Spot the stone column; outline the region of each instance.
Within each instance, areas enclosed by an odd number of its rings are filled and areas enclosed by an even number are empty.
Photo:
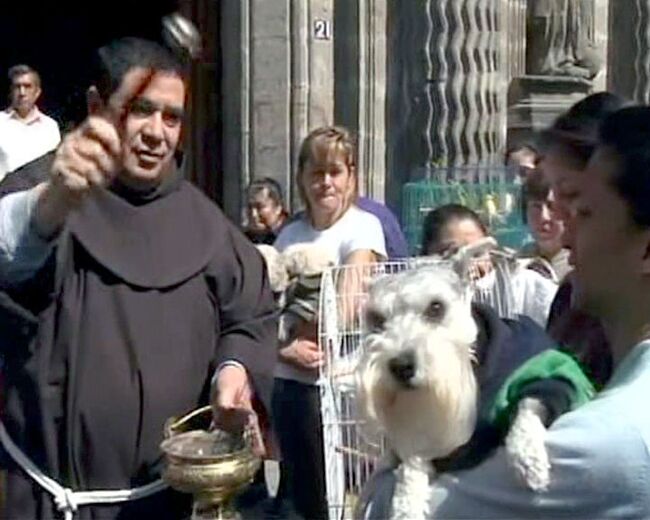
[[[333,123],[334,103],[334,45],[333,0],[291,0],[290,38],[291,44],[291,105],[290,152],[291,163],[286,176],[288,198],[295,209],[300,206],[299,196],[294,181],[300,144],[309,131],[317,127]]]
[[[290,53],[289,28],[289,0],[276,0],[269,2],[262,0],[239,0],[222,2],[221,25],[223,116],[222,114],[224,156],[223,161],[224,210],[236,223],[241,219],[242,196],[245,186],[256,176],[272,176],[286,187],[287,175],[290,168],[289,141]]]
[[[609,34],[609,4],[617,1],[610,2],[610,0],[595,0],[594,13],[594,31],[595,41],[597,48],[602,49],[602,58],[604,62],[603,72],[594,79],[594,91],[602,91],[607,89],[608,81],[608,72],[609,54],[608,50]]]
[[[613,92],[636,102],[646,104],[650,103],[650,0],[614,0],[609,3],[609,24],[608,89]]]
[[[221,2],[221,27],[223,114],[223,135],[224,209],[232,219],[238,221],[241,217],[243,189],[252,179],[264,176],[272,177],[282,185],[288,201],[296,201],[292,180],[298,144],[311,128],[331,122],[333,118],[333,38],[315,41],[314,32],[314,21],[319,20],[332,21],[332,0],[231,0]]]
[[[506,62],[507,77],[509,82],[514,78],[523,76],[526,72],[526,30],[527,8],[527,0],[503,0],[504,26],[502,33],[502,38],[505,44],[504,58]]]
[[[388,4],[387,0],[335,0],[335,122],[347,127],[358,136],[358,170],[360,181],[360,191],[377,200],[384,200],[385,194],[386,149],[385,145],[386,91],[386,36]]]
[[[414,2],[389,2],[389,61],[388,84],[390,104],[387,127],[389,148],[388,158],[392,175],[390,192],[394,193],[404,181],[430,171],[436,166],[487,165],[499,162],[505,133],[505,112],[503,92],[505,88],[506,73],[502,56],[502,2],[498,0],[430,0]]]

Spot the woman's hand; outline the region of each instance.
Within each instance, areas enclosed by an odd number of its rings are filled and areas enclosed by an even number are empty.
[[[315,370],[322,366],[324,358],[323,353],[315,341],[301,337],[298,337],[290,342],[286,347],[280,349],[280,355],[281,359],[303,370]]]

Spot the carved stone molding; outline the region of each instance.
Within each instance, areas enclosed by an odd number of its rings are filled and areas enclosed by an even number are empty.
[[[609,63],[608,88],[614,92],[636,102],[646,104],[650,103],[650,0],[615,0],[609,2]]]
[[[526,71],[526,29],[527,7],[527,0],[504,0],[505,4],[504,8],[505,24],[505,29],[502,35],[506,41],[506,56],[507,62],[508,80],[525,75]]]
[[[388,83],[389,92],[388,151],[392,185],[396,188],[404,181],[418,176],[438,166],[489,165],[500,161],[505,134],[505,95],[507,74],[503,51],[503,33],[504,16],[502,0],[425,0],[427,1],[390,3],[389,14],[389,60]]]

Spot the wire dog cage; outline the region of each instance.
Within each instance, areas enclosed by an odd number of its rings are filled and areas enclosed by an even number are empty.
[[[319,310],[319,344],[325,355],[325,362],[321,370],[318,384],[320,389],[327,495],[330,520],[352,519],[357,499],[384,452],[384,442],[380,439],[370,439],[364,434],[362,421],[354,409],[355,387],[355,369],[360,356],[365,317],[363,311],[368,298],[368,284],[377,277],[433,264],[450,263],[439,259],[411,258],[399,261],[371,264],[360,267],[340,266],[325,272],[322,277]],[[521,266],[512,256],[500,250],[490,252],[490,282],[485,275],[485,257],[473,260],[470,266],[470,285],[468,298],[492,306],[501,317],[513,317],[520,313],[522,304],[509,281]]]

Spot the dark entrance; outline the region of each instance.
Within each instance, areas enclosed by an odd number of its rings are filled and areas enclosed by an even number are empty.
[[[57,120],[64,131],[83,119],[86,111],[85,90],[89,84],[88,65],[95,49],[113,39],[122,36],[139,36],[160,40],[161,17],[178,9],[194,21],[201,30],[205,44],[208,61],[195,67],[191,96],[192,113],[188,124],[186,148],[191,158],[190,176],[211,196],[218,198],[221,191],[217,177],[220,146],[220,126],[216,116],[220,97],[218,87],[218,47],[216,33],[218,22],[217,2],[206,0],[112,0],[108,2],[76,2],[62,0],[55,2],[5,2],[0,19],[0,106],[6,106],[8,91],[7,69],[18,63],[26,63],[40,72],[43,84],[43,94],[39,104],[46,113]]]

